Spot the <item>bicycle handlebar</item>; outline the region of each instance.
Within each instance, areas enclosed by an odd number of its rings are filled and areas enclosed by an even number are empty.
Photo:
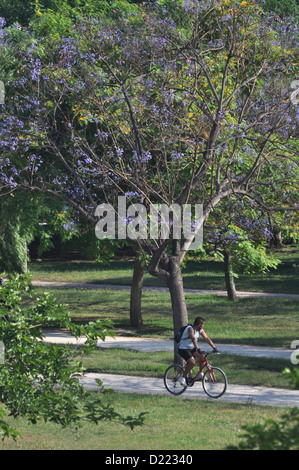
[[[216,351],[214,350],[210,351],[201,351],[202,354],[206,357],[210,354],[215,354],[220,355],[220,353],[217,349]]]

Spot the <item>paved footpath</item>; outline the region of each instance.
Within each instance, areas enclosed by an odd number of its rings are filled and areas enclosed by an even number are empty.
[[[167,351],[172,352],[174,348],[173,341],[151,338],[134,337],[124,336],[115,336],[115,338],[110,337],[106,337],[105,341],[98,340],[98,347],[105,348],[114,348],[129,349],[139,351],[148,352]],[[217,347],[221,353],[244,356],[259,357],[264,357],[290,360],[293,350],[289,349],[254,346],[247,346],[232,344],[221,344],[217,343]],[[60,329],[43,330],[46,337],[46,341],[61,344],[77,344],[84,343],[85,339],[83,338],[78,340],[69,334],[66,330]],[[203,349],[210,348],[203,343]]]
[[[131,286],[122,285],[87,283],[61,282],[55,281],[32,281],[32,285],[39,287],[69,288],[80,289],[97,289],[120,290],[130,290]],[[252,297],[257,298],[270,298],[295,299],[293,300],[299,299],[299,294],[270,293],[257,292],[237,291],[237,296],[240,298],[248,298]],[[189,294],[204,295],[227,296],[227,292],[222,290],[196,289],[189,289],[185,288],[184,292]],[[169,289],[165,287],[155,287],[143,286],[143,291],[150,291],[169,292]]]
[[[299,392],[295,390],[278,389],[262,387],[253,387],[229,384],[226,393],[217,401],[247,404],[292,407],[299,407]],[[164,395],[171,396],[164,387],[163,379],[159,378],[150,378],[103,374],[89,373],[81,380],[86,389],[93,390],[97,388],[96,379],[100,379],[104,384],[105,387],[110,387],[117,392]],[[175,399],[198,399],[214,401],[216,399],[209,398],[203,391],[201,382],[197,382],[193,387],[187,389],[185,393],[178,397],[172,397]]]
[[[249,404],[292,407],[299,407],[299,391],[262,387],[253,387],[229,384],[228,389],[225,395],[218,400],[222,401]],[[88,373],[81,381],[87,389],[97,389],[96,379],[100,379],[104,384],[105,387],[109,387],[118,392],[149,394],[158,394],[171,396],[166,390],[164,386],[163,379],[156,378],[136,377],[119,375]],[[169,340],[117,336],[114,338],[107,337],[105,341],[98,340],[98,347],[105,348],[118,348],[129,349],[148,352],[163,351],[173,351],[173,341]],[[257,347],[253,346],[230,345],[216,344],[222,354],[232,354],[256,357],[263,357],[282,358],[290,361],[292,350],[290,349]],[[78,340],[70,335],[66,330],[54,330],[44,330],[45,337],[45,341],[60,344],[83,344],[85,340],[84,337]],[[196,383],[193,387],[188,389],[184,394],[179,397],[174,397],[174,399],[203,399],[214,400],[208,398],[203,391],[200,383]]]

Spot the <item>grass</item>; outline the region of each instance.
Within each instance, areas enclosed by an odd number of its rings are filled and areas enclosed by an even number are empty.
[[[14,421],[9,417],[9,422],[21,432],[22,438],[15,443],[10,440],[6,440],[0,444],[0,450],[132,450],[184,450],[221,450],[230,445],[236,445],[240,442],[242,426],[261,422],[265,416],[278,420],[288,410],[284,408],[265,407],[248,405],[228,404],[222,402],[189,400],[184,398],[114,393],[110,399],[112,405],[121,414],[135,416],[141,412],[148,412],[144,426],[136,428],[132,431],[117,423],[105,422],[101,421],[97,426],[92,424],[82,423],[82,427],[75,431],[71,429],[64,429],[51,423],[32,425],[21,419]]]
[[[225,297],[205,296],[186,294],[186,299],[190,321],[198,315],[202,315],[205,319],[205,330],[215,343],[229,343],[281,347],[289,348],[292,341],[297,340],[299,329],[299,300],[261,298],[257,299],[242,299],[234,303],[227,301]],[[131,330],[129,316],[130,292],[126,290],[68,289],[49,289],[58,302],[68,304],[67,309],[73,320],[82,322],[93,320],[110,318],[116,328],[124,329],[137,336],[171,338],[173,337],[173,326],[171,305],[169,293],[159,292],[143,292],[142,303],[142,311],[144,324],[142,328]],[[39,293],[45,290],[39,288],[35,291]]]
[[[34,280],[112,284],[119,285],[131,285],[134,260],[124,260],[112,259],[108,266],[92,261],[52,261],[32,262],[29,266]],[[241,275],[236,281],[237,290],[244,291],[269,292],[277,292],[295,294],[299,293],[298,279],[299,269],[299,246],[289,246],[276,253],[282,262],[277,269],[263,275],[259,273],[253,276]],[[203,261],[188,260],[183,268],[184,284],[185,288],[208,289],[216,289],[225,290],[224,273],[223,263],[211,259]],[[144,286],[165,286],[157,279],[145,272]]]

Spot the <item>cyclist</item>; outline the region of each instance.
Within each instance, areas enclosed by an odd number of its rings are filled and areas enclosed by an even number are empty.
[[[196,317],[193,326],[188,325],[184,331],[181,338],[180,342],[178,346],[178,351],[181,356],[186,362],[184,369],[184,374],[179,379],[182,386],[187,387],[186,378],[188,374],[196,364],[195,358],[199,358],[200,361],[204,361],[205,357],[203,353],[199,348],[197,341],[198,341],[200,334],[208,344],[213,348],[214,352],[218,352],[218,351],[214,344],[208,336],[203,329],[204,323],[204,319],[201,317]]]

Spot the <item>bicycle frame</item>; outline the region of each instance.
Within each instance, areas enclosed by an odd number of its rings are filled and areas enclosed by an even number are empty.
[[[206,367],[208,371],[211,378],[212,382],[216,382],[216,379],[210,364],[207,358],[207,357],[209,353],[204,353],[205,357],[205,359],[196,361],[199,367],[199,370],[194,377],[192,377],[194,381],[199,377],[200,373],[202,373],[205,368]]]

